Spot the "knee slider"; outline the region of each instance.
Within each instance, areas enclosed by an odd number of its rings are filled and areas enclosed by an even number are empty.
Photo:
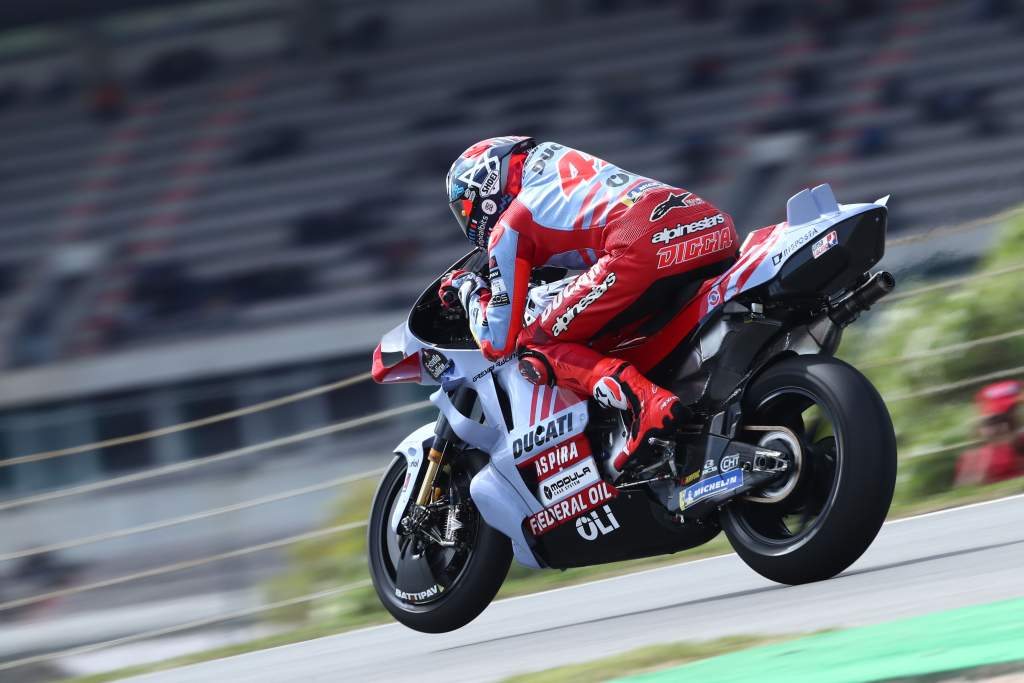
[[[554,371],[547,359],[538,353],[527,351],[521,355],[518,365],[518,369],[523,378],[532,384],[537,385],[550,385],[554,384]]]

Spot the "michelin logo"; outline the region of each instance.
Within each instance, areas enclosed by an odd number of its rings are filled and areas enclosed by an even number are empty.
[[[736,489],[743,485],[743,470],[735,470],[727,473],[703,480],[685,489],[680,496],[680,508],[684,509],[693,505],[703,499],[715,494]]]

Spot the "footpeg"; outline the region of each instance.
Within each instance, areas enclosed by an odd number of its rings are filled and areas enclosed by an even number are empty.
[[[650,436],[648,443],[653,449],[661,453],[661,455],[653,467],[656,468],[667,463],[673,477],[677,476],[677,472],[675,458],[675,442]],[[653,468],[647,468],[648,470]]]

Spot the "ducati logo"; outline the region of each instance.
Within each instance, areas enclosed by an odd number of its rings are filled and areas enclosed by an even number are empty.
[[[600,536],[610,534],[619,528],[619,524],[611,509],[608,505],[604,505],[601,510],[590,511],[589,515],[584,515],[576,519],[576,529],[578,534],[585,540],[589,542],[596,540]],[[603,511],[604,517],[600,516]]]

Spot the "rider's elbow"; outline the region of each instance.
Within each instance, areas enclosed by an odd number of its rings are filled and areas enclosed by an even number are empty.
[[[482,340],[479,345],[484,356],[491,361],[497,361],[509,354],[504,348],[495,348],[493,344],[488,340]]]

